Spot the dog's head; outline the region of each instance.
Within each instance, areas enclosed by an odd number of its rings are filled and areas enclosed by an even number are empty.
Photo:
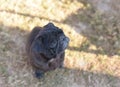
[[[69,42],[69,38],[65,36],[64,32],[60,29],[57,27],[53,25],[55,24],[49,23],[48,24],[43,27],[43,28],[36,37],[34,43],[36,40],[37,44],[36,43],[37,47],[36,45],[37,48],[36,49],[38,50],[40,54],[50,59],[52,58],[56,58],[57,54],[61,53],[61,52],[65,51],[65,50],[67,47]]]

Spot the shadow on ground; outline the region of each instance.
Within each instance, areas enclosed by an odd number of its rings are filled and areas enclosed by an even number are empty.
[[[120,78],[115,77],[105,74],[100,73],[96,73],[85,71],[75,69],[71,69],[67,68],[66,69],[56,70],[51,73],[51,72],[46,74],[45,78],[43,78],[46,84],[46,82],[48,82],[51,84],[47,85],[43,83],[43,85],[45,85],[51,87],[81,87],[79,86],[84,87],[91,87],[89,86],[94,87],[119,87],[120,85],[119,83],[120,79]]]
[[[37,86],[44,87],[83,87],[89,87],[87,86],[96,87],[119,87],[120,85],[120,78],[105,74],[99,73],[94,73],[92,72],[75,69],[66,68],[62,69],[57,69],[54,71],[49,72],[45,74],[45,77],[39,80],[34,77],[32,69],[30,65],[27,61],[28,61],[26,54],[25,49],[26,38],[29,32],[27,31],[25,31],[17,27],[13,27],[5,26],[1,25],[0,28],[0,43],[1,41],[0,50],[1,48],[0,53],[1,57],[0,58],[0,83],[2,87],[7,87],[7,86],[11,87],[20,86],[39,87]]]
[[[120,27],[119,20],[119,16],[117,16],[113,14],[112,13],[108,15],[106,11],[106,14],[104,13],[99,12],[96,8],[93,8],[92,4],[91,4],[87,2],[82,0],[78,0],[81,4],[81,1],[84,5],[85,8],[80,9],[75,12],[77,14],[72,14],[67,17],[63,22],[73,27],[76,32],[86,37],[89,40],[84,41],[81,46],[77,47],[71,47],[67,48],[70,50],[77,51],[84,51],[88,53],[100,54],[105,55],[112,56],[116,55],[120,55],[120,46],[119,48],[120,42],[120,32],[119,25]],[[94,50],[89,49],[89,48],[91,44],[95,45],[96,47],[96,49]]]

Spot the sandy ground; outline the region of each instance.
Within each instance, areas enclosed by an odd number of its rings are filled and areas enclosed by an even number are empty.
[[[120,14],[120,5],[119,7],[120,1],[118,0],[78,0],[58,0],[60,1],[52,0],[28,0],[24,1],[20,0],[1,0],[0,3],[0,87],[120,87]],[[28,35],[34,26],[43,26],[49,22],[53,22],[55,25],[60,27],[70,39],[70,43],[68,48],[66,51],[65,60],[64,62],[65,68],[61,69],[57,69],[54,71],[49,72],[45,74],[44,78],[39,80],[34,77],[32,69],[25,51],[26,40]]]

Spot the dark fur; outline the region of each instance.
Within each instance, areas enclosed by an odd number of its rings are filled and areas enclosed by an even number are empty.
[[[40,78],[44,73],[48,71],[53,70],[59,67],[62,67],[64,59],[65,52],[64,52],[69,42],[69,41],[68,37],[65,36],[62,30],[55,26],[51,23],[46,24],[43,28],[39,27],[36,27],[32,30],[28,39],[27,47],[27,51],[30,58],[31,62],[32,65],[35,70],[36,77]]]

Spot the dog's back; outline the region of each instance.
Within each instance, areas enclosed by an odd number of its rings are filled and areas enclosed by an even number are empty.
[[[35,38],[38,34],[42,28],[40,27],[35,27],[31,32],[29,36],[28,37],[26,49],[27,49],[27,53],[29,54],[31,45],[32,45],[32,41],[33,42]]]

